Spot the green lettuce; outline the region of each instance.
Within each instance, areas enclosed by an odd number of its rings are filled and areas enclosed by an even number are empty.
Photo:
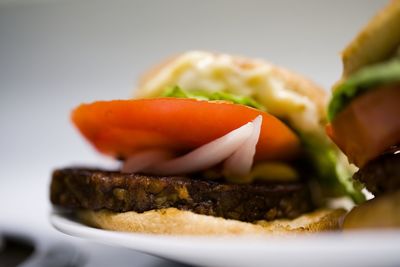
[[[341,84],[338,87],[333,94],[332,99],[328,107],[328,118],[330,121],[334,119],[336,115],[346,107],[354,98],[363,93],[380,85],[396,82],[400,82],[400,58],[398,57],[387,62],[377,64],[366,67],[363,68],[351,76]]]
[[[305,148],[305,151],[313,168],[312,172],[316,175],[316,180],[322,189],[326,194],[334,197],[339,196],[349,196],[356,203],[360,203],[364,201],[365,197],[361,191],[363,186],[352,179],[352,172],[348,167],[346,163],[341,161],[346,159],[340,157],[339,151],[330,144],[325,141],[310,137],[311,136],[300,135]]]
[[[231,93],[223,92],[214,92],[212,93],[200,90],[192,91],[186,91],[177,86],[167,88],[163,95],[165,97],[189,98],[201,100],[206,100],[211,101],[218,100],[229,101],[233,103],[238,104],[244,105],[265,111],[265,107],[250,97],[243,96],[239,96]]]

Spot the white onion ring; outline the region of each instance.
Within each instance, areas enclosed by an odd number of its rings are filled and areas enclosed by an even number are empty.
[[[130,173],[139,172],[153,165],[155,165],[165,161],[172,158],[174,156],[169,151],[157,149],[153,149],[155,150],[147,150],[139,152],[125,160],[122,167],[121,172],[126,173]]]

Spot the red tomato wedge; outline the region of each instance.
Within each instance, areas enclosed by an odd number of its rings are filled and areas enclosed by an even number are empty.
[[[327,125],[326,130],[328,135],[348,157],[350,162],[361,168],[371,160],[377,157],[392,146],[400,144],[400,85],[396,85],[389,85],[374,89],[356,98],[342,111],[335,117],[331,124]]]
[[[277,118],[267,113],[242,105],[228,103],[201,101],[190,99],[167,98],[103,101],[80,105],[72,112],[72,120],[83,135],[101,152],[119,158],[126,158],[139,151],[150,149],[166,149],[179,153],[184,153],[212,141],[253,120],[257,115],[262,115],[263,119],[260,137],[256,149],[256,160],[284,160],[293,158],[300,151],[300,141],[296,134]]]

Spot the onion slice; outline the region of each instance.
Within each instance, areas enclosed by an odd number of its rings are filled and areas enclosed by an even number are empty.
[[[145,151],[138,154],[134,155],[126,160],[122,168],[123,172],[140,172],[157,175],[173,175],[191,173],[207,169],[225,161],[223,173],[228,175],[239,176],[244,176],[249,173],[253,163],[256,147],[260,135],[262,120],[262,116],[258,116],[251,122],[249,122],[219,138],[212,141],[182,156],[173,159],[171,153],[161,150],[155,150]]]
[[[224,175],[227,177],[243,177],[250,173],[253,162],[254,157],[256,150],[256,146],[260,136],[262,120],[262,116],[257,116],[255,120],[252,121],[253,125],[253,131],[251,135],[224,163]]]
[[[158,164],[172,158],[173,156],[170,151],[158,149],[153,149],[155,150],[147,150],[137,153],[126,160],[125,161],[120,172],[127,173],[139,172],[145,169],[150,167],[150,166]]]

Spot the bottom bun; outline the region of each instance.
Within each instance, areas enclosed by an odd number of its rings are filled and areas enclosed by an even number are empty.
[[[396,192],[392,192],[372,199],[367,201],[352,209],[346,217],[344,221],[344,229],[361,229],[384,228],[400,228],[400,191]]]
[[[342,209],[331,210],[329,209],[323,209],[308,213],[292,220],[281,219],[270,222],[266,221],[258,221],[254,223],[243,222],[235,220],[197,214],[189,211],[185,211],[174,208],[166,208],[168,209],[153,210],[142,213],[132,212],[117,213],[105,210],[98,211],[82,210],[78,212],[78,217],[85,223],[92,226],[104,229],[117,231],[160,234],[183,235],[227,235],[250,234],[270,234],[301,233],[308,232],[308,233],[340,229],[340,221],[346,212]]]

